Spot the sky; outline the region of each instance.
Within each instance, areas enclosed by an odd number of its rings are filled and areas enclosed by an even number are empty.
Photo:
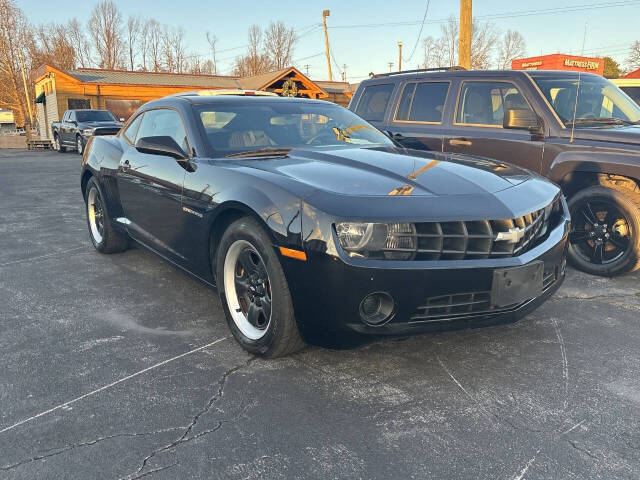
[[[397,63],[397,42],[403,41],[403,69],[417,68],[422,58],[422,37],[439,36],[441,22],[451,15],[459,15],[459,0],[326,0],[322,3],[281,1],[154,0],[114,0],[124,16],[139,15],[173,26],[183,26],[189,52],[207,60],[210,51],[205,36],[208,30],[218,37],[217,52],[219,73],[229,74],[235,57],[244,53],[247,40],[247,28],[255,23],[266,28],[270,20],[281,21],[294,28],[299,35],[293,58],[296,65],[317,80],[328,79],[326,59],[324,55],[324,38],[321,26],[323,8],[331,11],[327,20],[332,54],[334,80],[340,80],[344,64],[349,82],[357,82],[367,77],[369,72],[389,71],[388,61]],[[517,30],[525,37],[528,56],[556,53],[579,54],[584,50],[585,55],[600,56],[610,55],[621,63],[626,60],[631,43],[640,39],[638,24],[640,16],[640,0],[567,0],[507,1],[491,0],[473,0],[473,15],[480,20],[492,22],[498,31]],[[63,23],[74,17],[86,24],[96,0],[57,0],[53,1],[31,0],[15,0],[32,23],[51,22]],[[429,7],[421,36],[420,27],[428,3]]]

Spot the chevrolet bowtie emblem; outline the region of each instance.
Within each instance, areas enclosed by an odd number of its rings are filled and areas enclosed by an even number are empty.
[[[525,229],[517,227],[509,228],[509,231],[505,232],[499,232],[496,237],[495,241],[506,241],[510,243],[517,243],[524,237],[525,233]]]

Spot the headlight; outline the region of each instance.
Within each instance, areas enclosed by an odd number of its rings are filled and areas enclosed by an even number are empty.
[[[344,222],[336,224],[336,230],[341,246],[350,256],[383,259],[410,260],[415,255],[417,247],[417,241],[415,225],[411,223],[391,223],[387,224],[379,223]]]
[[[83,129],[82,131],[82,134],[86,136],[90,136],[94,134],[95,129],[91,128],[87,129]]]

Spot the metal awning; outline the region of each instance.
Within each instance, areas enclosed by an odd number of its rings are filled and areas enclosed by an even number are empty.
[[[45,93],[43,91],[41,94],[36,97],[35,101],[36,105],[38,103],[46,103]]]

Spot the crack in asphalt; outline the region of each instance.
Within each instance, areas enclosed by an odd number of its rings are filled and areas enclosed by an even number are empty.
[[[594,459],[598,460],[600,458],[587,450],[578,446],[576,442],[572,440],[567,438],[567,442],[575,449],[585,454],[591,458]]]
[[[577,300],[602,300],[609,299],[632,298],[640,298],[640,292],[629,294],[623,294],[601,295],[588,296],[572,295],[554,295],[549,301],[556,301],[568,299]]]
[[[169,444],[159,448],[153,451],[143,459],[141,464],[137,471],[124,477],[120,480],[135,480],[151,472],[151,471],[145,473],[144,470],[150,460],[159,454],[185,443],[216,431],[221,428],[225,421],[218,421],[216,426],[191,437],[187,437],[191,432],[202,415],[206,414],[210,410],[214,403],[222,397],[224,393],[224,388],[228,378],[236,372],[249,366],[257,358],[251,357],[244,363],[235,366],[225,371],[218,381],[218,390],[208,401],[203,408],[195,414],[188,426],[184,427],[184,431],[181,436]]]
[[[78,448],[95,445],[100,442],[116,438],[129,437],[145,436],[185,429],[185,426],[180,426],[178,427],[172,427],[153,431],[145,432],[120,433],[97,438],[95,439],[78,443],[66,445],[54,451],[47,453],[38,454],[28,459],[12,464],[0,466],[0,471],[8,471],[27,464],[59,455],[68,451]]]

